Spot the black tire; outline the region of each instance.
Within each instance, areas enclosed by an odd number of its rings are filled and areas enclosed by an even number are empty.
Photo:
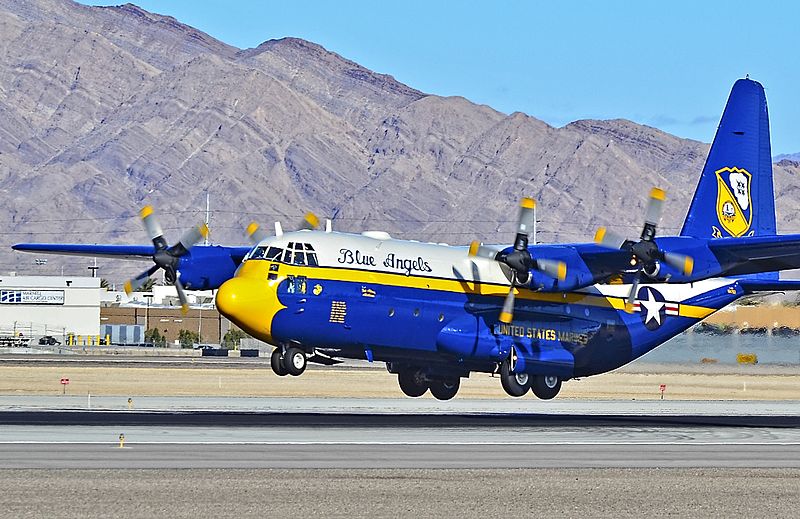
[[[554,398],[559,392],[561,388],[562,382],[560,378],[556,376],[550,376],[538,375],[533,377],[533,380],[531,385],[531,389],[534,395],[540,399],[547,400]]]
[[[502,387],[509,396],[516,397],[522,397],[529,391],[531,382],[531,376],[526,373],[511,373],[510,364],[509,360],[506,361],[502,362],[500,375]]]
[[[429,388],[429,384],[421,370],[413,369],[406,369],[398,372],[398,381],[401,391],[406,395],[414,398],[423,396]]]
[[[283,355],[283,367],[288,374],[294,376],[299,376],[304,372],[307,366],[307,361],[305,352],[299,348],[295,347],[289,347]]]
[[[460,378],[456,377],[454,378],[449,378],[445,380],[435,380],[430,383],[430,392],[437,400],[449,400],[456,396],[460,386]]]
[[[271,355],[271,359],[270,364],[273,371],[276,375],[281,376],[286,376],[288,373],[284,367],[280,348],[276,348]]]

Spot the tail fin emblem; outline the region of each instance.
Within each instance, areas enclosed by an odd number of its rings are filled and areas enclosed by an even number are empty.
[[[726,167],[716,171],[717,181],[717,199],[716,203],[717,217],[721,228],[734,237],[743,236],[750,228],[752,223],[751,174],[746,170],[735,167]],[[721,234],[717,228],[712,226],[712,237],[721,237]]]

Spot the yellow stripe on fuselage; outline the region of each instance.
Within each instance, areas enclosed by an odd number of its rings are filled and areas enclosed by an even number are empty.
[[[338,267],[312,267],[280,263],[280,276],[304,276],[316,280],[350,282],[358,284],[375,284],[395,287],[448,292],[491,297],[505,297],[509,289],[508,285],[453,279],[449,279],[390,273]],[[547,292],[538,292],[518,287],[516,291],[517,298],[526,300],[559,304],[576,304],[625,311],[626,298],[574,292],[559,293]],[[715,312],[717,309],[679,303],[679,316],[702,319]]]

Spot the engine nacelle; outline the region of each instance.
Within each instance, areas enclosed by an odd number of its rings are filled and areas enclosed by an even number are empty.
[[[233,277],[242,258],[235,258],[232,248],[220,246],[196,246],[185,255],[181,257],[178,266],[179,279],[185,288],[191,290],[203,290],[216,289],[227,280]]]

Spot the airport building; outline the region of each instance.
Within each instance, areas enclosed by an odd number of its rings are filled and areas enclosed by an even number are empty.
[[[0,279],[0,336],[35,337],[50,335],[62,340],[67,334],[84,335],[98,335],[100,326],[100,278],[84,277],[29,276],[2,275]]]

